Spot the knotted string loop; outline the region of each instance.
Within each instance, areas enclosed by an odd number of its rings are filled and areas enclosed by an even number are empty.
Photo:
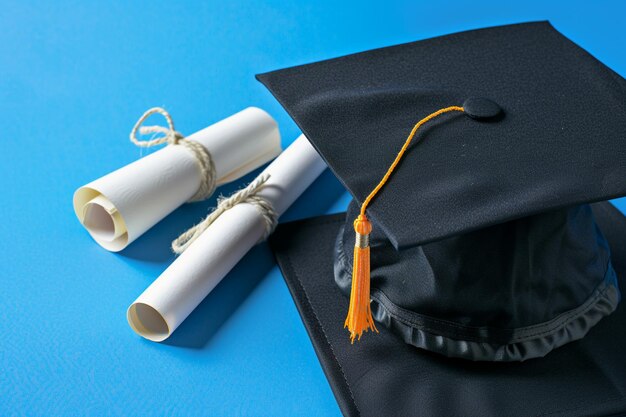
[[[200,143],[192,140],[188,140],[179,132],[175,130],[174,123],[169,113],[164,109],[160,107],[155,107],[146,111],[137,121],[131,131],[130,135],[130,139],[136,146],[145,148],[160,145],[166,143],[169,145],[180,145],[184,146],[191,151],[198,163],[201,171],[201,182],[197,192],[187,201],[191,202],[204,200],[211,196],[215,190],[217,183],[215,164],[208,150]],[[157,126],[142,126],[146,119],[154,114],[159,114],[164,117],[169,127]],[[138,131],[141,135],[151,134],[156,135],[160,134],[162,135],[148,140],[140,140],[137,136]]]

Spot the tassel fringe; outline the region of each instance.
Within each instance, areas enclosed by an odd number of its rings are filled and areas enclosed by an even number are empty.
[[[369,238],[372,228],[371,223],[364,215],[360,215],[354,222],[354,226],[356,234],[351,290],[350,304],[344,327],[348,327],[352,344],[356,340],[360,340],[362,333],[370,330],[378,332],[373,319],[371,311],[370,288],[370,255]]]

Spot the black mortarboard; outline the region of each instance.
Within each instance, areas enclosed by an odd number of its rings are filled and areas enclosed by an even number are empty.
[[[626,312],[620,304],[619,281],[626,278],[626,219],[608,203],[589,204],[626,194],[626,81],[553,29],[548,23],[530,23],[467,32],[366,52],[257,76],[279,100],[354,198],[346,214],[280,226],[272,240],[279,263],[343,412],[349,415],[607,415],[626,411]],[[348,302],[340,294],[349,294],[364,264],[363,250],[371,251],[371,309],[381,334],[371,335],[352,345],[342,325]],[[388,171],[403,144],[409,144],[393,172]],[[356,241],[351,223],[358,218]],[[383,186],[376,195],[370,193],[379,183]],[[360,212],[370,220],[361,222]]]

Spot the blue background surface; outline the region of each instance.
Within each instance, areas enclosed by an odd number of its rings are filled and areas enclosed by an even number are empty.
[[[317,1],[306,4],[289,0],[259,3],[238,1],[174,4],[156,1],[122,2],[48,2],[0,1],[0,196],[0,415],[73,415],[336,416],[340,413],[285,284],[266,244],[257,245],[208,297],[168,341],[158,344],[141,339],[131,331],[124,316],[127,306],[174,260],[168,249],[170,241],[206,213],[216,200],[183,206],[120,254],[109,253],[94,243],[75,218],[71,206],[72,193],[79,186],[138,158],[141,152],[126,140],[135,119],[147,108],[163,104],[173,115],[178,129],[187,135],[252,104],[267,110],[279,120],[285,147],[299,134],[297,128],[253,74],[378,47],[474,28],[548,18],[556,28],[626,77],[626,2],[546,2],[404,2],[388,3]],[[350,198],[327,171],[284,217],[282,221],[342,211]],[[253,175],[219,190],[226,195],[251,179]],[[626,211],[625,200],[616,204]]]

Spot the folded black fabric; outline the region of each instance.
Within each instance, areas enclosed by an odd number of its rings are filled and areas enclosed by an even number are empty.
[[[342,411],[345,416],[506,416],[510,417],[549,416],[626,416],[626,307],[620,304],[615,312],[602,320],[582,339],[566,344],[543,357],[520,362],[476,362],[446,357],[403,343],[399,336],[381,325],[376,337],[364,337],[359,343],[351,344],[343,325],[348,302],[335,282],[333,268],[336,238],[345,221],[345,213],[279,225],[270,242],[322,366]],[[594,217],[610,247],[613,265],[621,288],[626,287],[626,218],[608,202],[592,204]]]

